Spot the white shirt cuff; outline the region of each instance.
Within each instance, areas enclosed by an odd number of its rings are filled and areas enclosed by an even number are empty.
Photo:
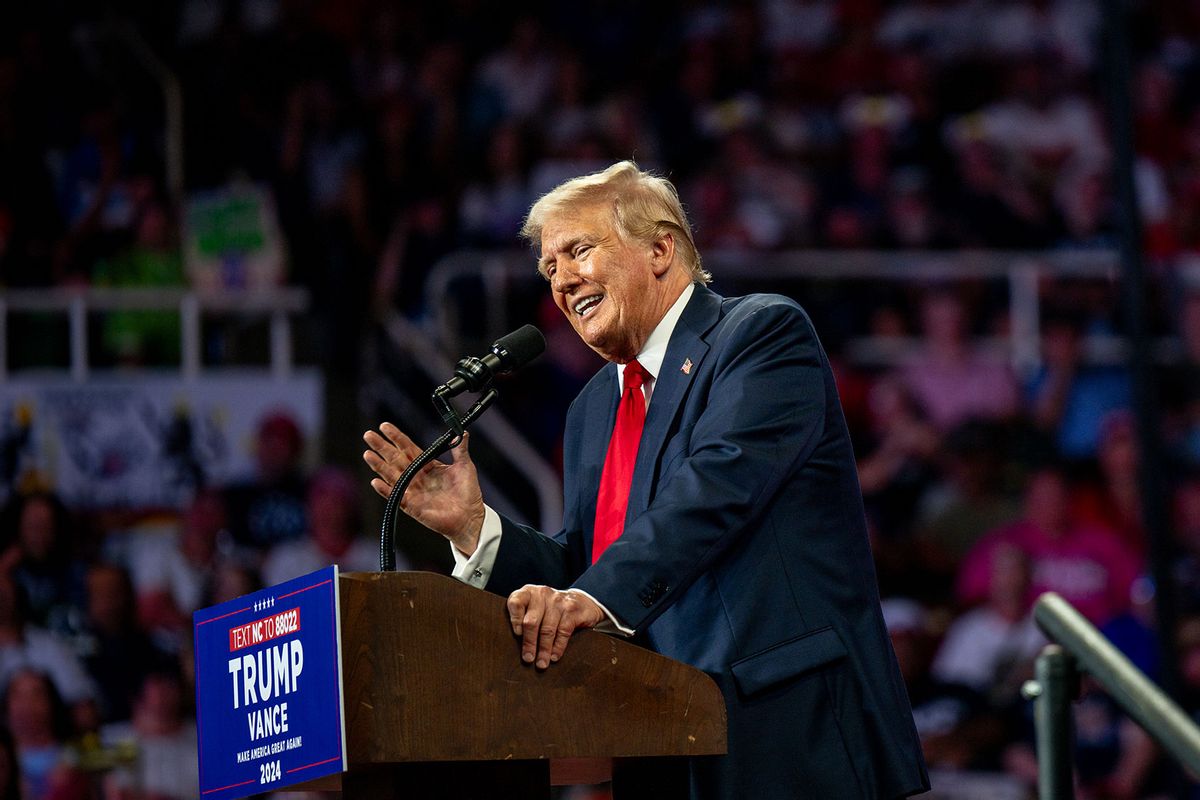
[[[476,588],[484,588],[488,582],[497,555],[502,532],[502,525],[498,513],[485,504],[485,516],[477,546],[473,554],[468,557],[450,544],[455,563],[451,576]]]
[[[498,551],[502,532],[502,524],[498,514],[489,506],[485,504],[485,516],[476,550],[469,558],[451,544],[451,550],[455,563],[451,574],[455,579],[481,589],[485,587],[490,577]],[[595,626],[595,630],[606,633],[633,636],[635,631],[621,623],[606,607],[590,594],[578,589],[570,590],[585,596],[601,609],[606,618]]]
[[[621,624],[619,620],[601,603],[595,597],[584,591],[573,588],[570,591],[583,595],[597,605],[605,615],[606,619],[597,624],[593,629],[601,632],[611,634],[618,634],[629,637],[633,636],[635,633],[634,629],[629,628]]]

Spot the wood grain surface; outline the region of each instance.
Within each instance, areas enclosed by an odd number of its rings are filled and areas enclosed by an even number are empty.
[[[520,661],[520,642],[511,632],[503,598],[433,573],[396,572],[388,573],[342,573],[340,583],[346,725],[350,768],[409,762],[514,761],[717,754],[725,752],[725,706],[716,685],[705,673],[608,635],[583,630],[574,635],[562,660],[542,672]]]

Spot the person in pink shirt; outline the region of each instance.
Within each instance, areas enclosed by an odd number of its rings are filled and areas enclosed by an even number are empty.
[[[1127,548],[1117,535],[1104,527],[1080,522],[1072,515],[1067,485],[1060,470],[1055,467],[1043,467],[1032,475],[1025,491],[1024,518],[990,532],[967,553],[958,575],[957,594],[963,605],[974,605],[987,600],[993,558],[1005,546],[1015,547],[1028,557],[1032,570],[1030,603],[1044,591],[1056,591],[1095,624],[1100,625],[1130,608],[1130,588],[1141,569],[1141,559]]]
[[[968,313],[958,295],[945,287],[937,287],[928,292],[921,302],[921,318],[924,340],[921,351],[900,369],[901,380],[936,428],[943,433],[970,419],[1006,419],[1018,411],[1018,394],[1015,380],[1003,356],[980,351],[968,336]]]

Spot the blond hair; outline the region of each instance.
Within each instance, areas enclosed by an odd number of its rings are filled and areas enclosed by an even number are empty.
[[[595,202],[610,202],[615,226],[622,235],[635,241],[649,244],[669,233],[673,235],[678,253],[692,280],[707,284],[713,277],[703,268],[690,226],[675,187],[666,179],[641,170],[634,161],[626,160],[617,163],[602,171],[578,177],[564,182],[538,199],[531,208],[520,231],[521,236],[534,245],[540,244],[542,229],[548,217],[574,205]]]

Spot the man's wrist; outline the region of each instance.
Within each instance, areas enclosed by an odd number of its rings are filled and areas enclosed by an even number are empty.
[[[485,510],[481,507],[468,523],[466,532],[451,539],[451,543],[459,552],[468,557],[473,555],[478,546],[485,518]]]
[[[497,513],[485,505],[484,510],[484,520],[472,553],[467,556],[451,541],[451,552],[455,562],[452,573],[453,577],[477,588],[484,588],[489,580],[498,549],[502,531],[502,523]]]

